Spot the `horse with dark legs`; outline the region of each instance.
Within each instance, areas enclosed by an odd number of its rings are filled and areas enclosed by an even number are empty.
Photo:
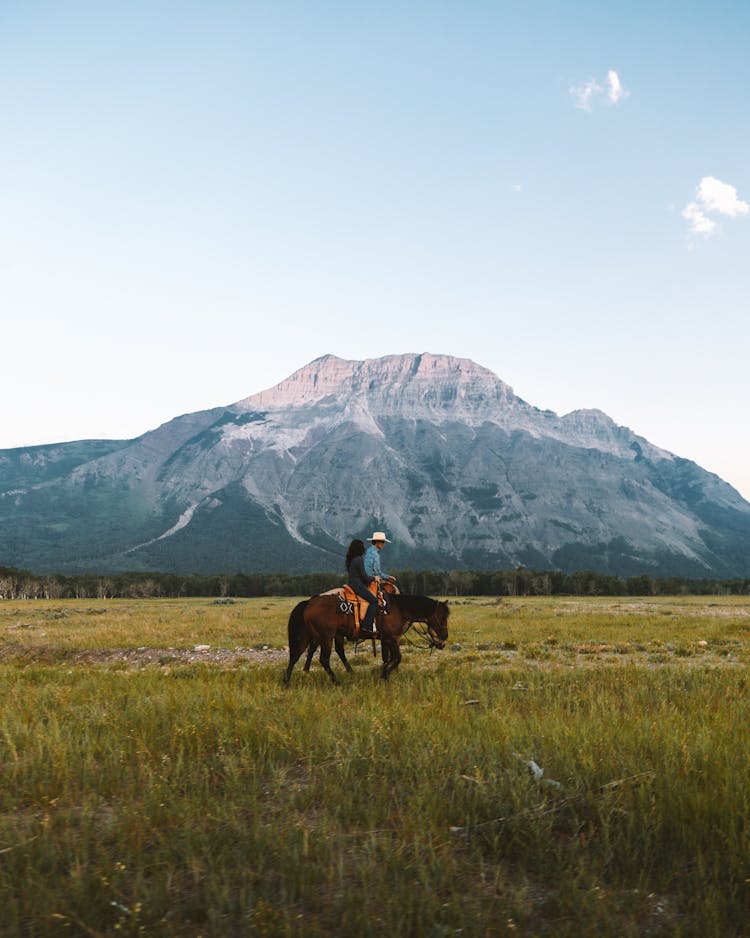
[[[290,615],[288,626],[289,648],[289,663],[283,682],[288,685],[294,666],[302,654],[313,645],[320,647],[320,663],[334,683],[340,683],[330,666],[331,653],[334,645],[347,670],[352,670],[343,651],[343,637],[355,638],[354,617],[341,610],[339,598],[335,595],[320,595],[298,603]],[[402,657],[398,642],[414,622],[426,624],[428,637],[432,647],[443,648],[448,637],[448,619],[450,611],[447,604],[425,596],[394,594],[388,598],[388,612],[379,611],[376,620],[378,635],[380,639],[383,663],[381,676],[384,680],[399,666]]]
[[[339,658],[348,672],[353,670],[346,656],[345,649],[345,638],[340,632],[334,637],[334,647]],[[385,602],[390,595],[401,593],[395,582],[381,581],[379,592],[379,602]],[[318,643],[314,642],[309,645],[303,671],[309,672],[313,657],[318,647]],[[377,656],[376,636],[371,637],[373,657]],[[321,595],[332,595],[339,596],[341,589],[332,589]],[[363,637],[360,641],[367,641]]]

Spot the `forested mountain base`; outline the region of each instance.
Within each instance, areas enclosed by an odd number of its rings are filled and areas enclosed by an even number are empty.
[[[39,575],[9,567],[0,567],[0,599],[171,598],[195,597],[242,598],[269,596],[312,596],[341,584],[345,576],[326,572],[297,575],[282,573],[187,575],[168,573],[133,573],[68,575],[52,574]],[[534,571],[521,568],[514,570],[480,571],[395,571],[401,592],[438,596],[643,596],[704,595],[750,595],[750,578],[722,579],[657,578],[646,575],[625,578],[589,571],[566,574],[559,571]]]

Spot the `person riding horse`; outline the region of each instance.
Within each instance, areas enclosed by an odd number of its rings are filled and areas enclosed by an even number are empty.
[[[284,678],[284,685],[288,686],[295,663],[306,650],[320,648],[320,663],[335,685],[339,682],[330,665],[331,651],[334,646],[347,671],[353,671],[345,657],[343,637],[352,635],[352,614],[343,608],[339,595],[333,592],[317,595],[297,603],[290,615],[288,624],[289,662]],[[401,638],[415,622],[425,623],[429,647],[444,648],[448,637],[448,621],[450,610],[447,603],[425,596],[394,593],[390,597],[388,614],[382,617],[379,627],[383,663],[381,677],[385,680],[399,666],[402,657],[399,645]]]
[[[367,611],[359,631],[359,638],[373,638],[375,634],[374,629],[374,622],[378,607],[377,597],[370,591],[369,586],[372,578],[367,575],[365,562],[364,562],[365,548],[364,542],[356,538],[350,544],[346,557],[346,566],[349,586],[353,589],[356,594],[368,602]]]
[[[380,552],[386,543],[390,543],[383,531],[375,531],[369,540],[371,543],[365,554],[364,561],[364,566],[366,574],[370,581],[375,580],[379,587],[380,580],[385,580],[395,584],[395,578],[382,570],[380,560]]]

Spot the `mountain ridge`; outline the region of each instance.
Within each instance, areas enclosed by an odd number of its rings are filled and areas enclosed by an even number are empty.
[[[360,401],[379,402],[377,416],[429,417],[454,420],[458,417],[473,423],[488,419],[506,426],[569,439],[572,434],[582,441],[601,444],[606,440],[613,446],[613,431],[631,431],[617,425],[608,415],[596,408],[578,409],[561,416],[550,410],[540,410],[516,395],[511,387],[486,368],[468,359],[442,355],[409,353],[359,361],[349,361],[330,355],[321,356],[301,368],[272,388],[259,392],[232,405],[241,410],[267,409],[271,410],[304,406],[324,400],[347,381],[352,394]],[[454,379],[455,391],[442,400],[434,393],[426,398],[408,392],[440,387],[441,379]],[[365,385],[379,378],[398,379],[398,395],[378,393],[379,384],[374,388]],[[638,437],[653,452],[667,459],[673,455]],[[451,384],[443,380],[442,387],[451,389]]]
[[[392,566],[592,568],[604,572],[731,576],[749,573],[750,504],[718,477],[648,441],[593,407],[561,416],[529,405],[495,374],[470,360],[445,355],[409,354],[353,361],[326,354],[304,366],[276,385],[229,405],[177,417],[131,441],[92,441],[0,452],[0,559],[13,565],[45,569],[155,569],[196,572],[329,569],[339,565],[348,539],[385,527],[394,539],[388,556]]]

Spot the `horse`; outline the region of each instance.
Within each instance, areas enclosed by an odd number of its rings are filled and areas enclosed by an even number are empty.
[[[297,604],[290,614],[288,625],[289,651],[289,663],[284,678],[284,684],[288,686],[293,668],[304,651],[314,644],[320,646],[320,663],[335,685],[340,683],[330,666],[331,651],[334,645],[347,670],[351,670],[343,651],[343,637],[355,638],[354,616],[343,611],[337,595],[318,595]],[[451,611],[446,603],[424,596],[404,594],[392,594],[388,600],[387,611],[378,610],[376,625],[380,640],[383,663],[381,677],[386,680],[401,662],[399,640],[414,622],[425,623],[431,646],[443,649],[448,637],[448,618]]]
[[[379,603],[383,605],[388,596],[401,593],[395,582],[384,580],[373,590],[378,596]],[[338,632],[334,639],[334,647],[345,668],[349,673],[353,670],[346,656],[344,635]],[[303,671],[309,672],[313,657],[320,644],[314,641],[309,645]],[[377,657],[377,636],[373,636],[371,640],[373,653],[373,657]],[[335,588],[318,595],[340,595],[341,588]]]

